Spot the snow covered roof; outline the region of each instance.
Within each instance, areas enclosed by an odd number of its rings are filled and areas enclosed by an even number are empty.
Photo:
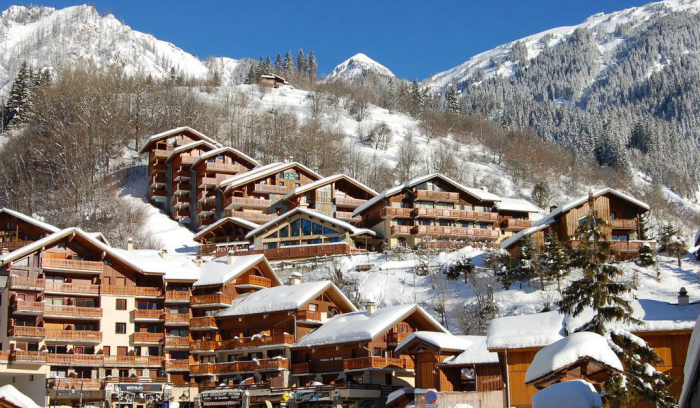
[[[334,182],[340,180],[344,180],[360,188],[374,196],[378,194],[376,191],[355,179],[344,174],[337,174],[335,175],[329,176],[308,184],[298,187],[286,194],[282,199],[287,199],[307,192]]]
[[[467,187],[455,181],[444,175],[437,173],[422,176],[406,181],[402,184],[386,190],[380,193],[372,199],[360,206],[354,211],[353,216],[356,216],[377,203],[389,197],[396,195],[404,190],[437,178],[474,197],[481,201],[499,201],[500,197],[496,195],[480,189],[472,188]]]
[[[489,350],[522,348],[546,346],[565,337],[566,333],[564,329],[564,316],[557,311],[550,311],[550,312],[526,315],[512,316],[497,318],[490,323],[487,336],[487,345]]]
[[[312,178],[319,179],[323,177],[304,165],[297,162],[282,163],[278,163],[274,163],[251,170],[247,172],[241,173],[221,181],[218,186],[221,187],[226,186],[225,192],[226,191],[265,177],[281,172],[293,167],[298,167],[312,176]]]
[[[231,222],[252,230],[256,229],[260,225],[253,222],[237,217],[226,217],[220,219],[199,231],[193,236],[193,240],[196,240],[201,237],[225,223]]]
[[[24,408],[41,408],[32,399],[18,390],[11,384],[8,384],[0,387],[0,399],[3,399],[12,404],[19,407]]]
[[[501,243],[501,248],[506,249],[519,241],[523,236],[531,234],[544,229],[553,224],[560,215],[587,202],[589,196],[585,195],[556,209],[540,220],[534,223],[533,226],[523,230],[515,234]],[[611,188],[602,188],[591,193],[595,198],[607,194],[612,194],[620,198],[648,211],[650,208],[647,204],[636,199],[628,195]]]
[[[525,212],[530,213],[540,213],[545,211],[534,204],[526,200],[522,199],[518,199],[508,198],[502,197],[499,202],[496,202],[495,207],[497,210],[502,211]]]
[[[450,333],[423,331],[418,331],[412,333],[408,336],[400,343],[396,347],[395,352],[399,353],[407,346],[416,340],[427,343],[440,350],[463,351],[470,347],[473,343],[469,341],[463,336],[456,336]]]
[[[232,306],[222,310],[217,313],[217,317],[234,316],[240,316],[275,312],[293,310],[297,310],[308,302],[314,299],[327,290],[330,290],[330,295],[334,297],[336,302],[340,303],[339,306],[343,306],[348,310],[355,311],[356,309],[343,293],[331,281],[319,281],[315,282],[308,282],[295,285],[283,285],[260,290],[252,293],[238,296],[233,302]]]
[[[307,335],[297,342],[295,347],[308,347],[359,341],[370,341],[414,313],[418,313],[436,330],[448,333],[445,328],[419,306],[414,304],[403,304],[378,309],[368,316],[366,310],[338,315],[328,320],[320,327]]]
[[[0,211],[0,213],[5,213],[9,215],[31,224],[35,226],[43,229],[51,233],[59,232],[59,228],[47,223],[43,222],[19,212],[3,207]]]
[[[195,265],[191,256],[181,255],[174,253],[169,253],[167,259],[163,259],[162,251],[147,249],[135,249],[130,251],[125,249],[117,248],[112,248],[113,251],[125,259],[129,259],[131,263],[138,265],[141,270],[153,273],[163,274],[165,280],[178,280],[195,282],[199,277],[198,269]]]
[[[100,241],[107,245],[108,245],[112,246],[110,244],[104,235],[100,232],[88,232],[87,234]]]
[[[228,265],[228,256],[220,257],[204,263],[199,269],[200,275],[199,279],[194,283],[194,287],[224,284],[239,276],[258,264],[263,263],[270,272],[273,271],[264,255],[259,254],[253,255],[235,256],[232,265]],[[278,285],[282,284],[274,273],[270,273],[271,279]]]
[[[498,353],[488,351],[487,344],[487,336],[475,336],[469,335],[467,336],[457,336],[463,338],[471,343],[469,347],[461,353],[455,356],[446,359],[439,365],[454,366],[460,366],[478,364],[493,364],[499,362]]]
[[[260,75],[260,78],[274,79],[280,81],[284,84],[289,86],[289,82],[284,78],[278,75],[271,73],[268,74],[266,74]]]
[[[297,207],[271,220],[251,231],[246,235],[246,239],[251,239],[272,227],[277,225],[282,221],[290,218],[298,214],[303,214],[311,218],[315,218],[319,220],[336,226],[350,232],[351,236],[357,236],[367,234],[373,236],[377,234],[371,229],[358,228],[346,222],[322,214],[318,212],[306,209],[301,207]]]
[[[188,150],[201,146],[206,147],[210,149],[214,149],[217,147],[209,143],[201,140],[199,141],[195,141],[178,147],[172,150],[166,159],[166,163],[169,162],[181,153]]]
[[[574,333],[547,346],[538,351],[526,372],[525,379],[526,384],[534,382],[552,373],[565,368],[585,358],[594,360],[607,368],[623,372],[622,363],[610,347],[606,339],[597,333],[589,332]]]
[[[679,399],[679,407],[686,407],[690,395],[691,389],[694,384],[696,384],[700,361],[700,316],[695,325],[689,344],[684,369],[684,380],[681,395]]]
[[[195,167],[200,161],[208,158],[213,156],[217,156],[228,152],[238,156],[242,158],[255,166],[259,166],[261,164],[256,160],[242,152],[234,148],[230,147],[223,147],[219,148],[216,148],[199,156],[192,164],[191,167]]]
[[[603,404],[600,396],[591,384],[582,380],[573,380],[554,384],[536,393],[532,398],[533,408],[600,408]]]
[[[144,153],[152,143],[161,139],[167,138],[179,135],[183,133],[186,133],[199,139],[207,142],[217,147],[223,146],[218,142],[202,133],[198,131],[187,126],[186,126],[176,128],[150,136],[139,151],[139,153]]]

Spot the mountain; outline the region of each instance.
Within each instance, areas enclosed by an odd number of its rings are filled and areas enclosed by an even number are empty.
[[[334,68],[332,72],[325,78],[325,81],[338,81],[336,80],[351,82],[364,80],[370,78],[395,78],[395,76],[389,69],[362,53],[358,53],[343,62]]]
[[[91,60],[99,67],[120,64],[128,75],[139,72],[158,78],[168,76],[172,68],[178,75],[188,78],[206,79],[218,71],[222,84],[240,83],[249,69],[251,61],[226,58],[215,58],[203,61],[170,43],[131,29],[111,15],[100,15],[93,6],[81,5],[58,10],[50,7],[35,7],[11,6],[0,15],[0,89],[4,90],[13,80],[23,60],[36,69],[54,69],[78,63],[82,60]]]

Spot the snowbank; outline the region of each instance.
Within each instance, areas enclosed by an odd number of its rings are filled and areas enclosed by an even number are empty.
[[[591,384],[582,380],[575,380],[571,381],[554,384],[536,393],[532,398],[533,408],[598,408],[602,406],[602,401],[599,395]]]

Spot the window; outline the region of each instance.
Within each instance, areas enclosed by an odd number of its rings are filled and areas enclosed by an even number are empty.
[[[336,243],[339,242],[339,237],[331,237],[333,238],[328,238],[327,237],[326,242],[332,243]]]
[[[282,242],[281,245],[282,247],[293,246],[297,245],[300,243],[297,241],[288,241],[286,242]]]
[[[302,219],[301,222],[302,229],[303,235],[311,235],[312,231],[312,223],[309,221],[305,219]]]
[[[610,215],[611,219],[617,219],[616,214],[616,212],[611,212]]]
[[[323,228],[321,225],[314,223],[312,227],[313,235],[321,235],[323,230]]]
[[[299,232],[300,223],[299,220],[296,220],[291,223],[291,236],[295,237],[300,235]]]
[[[277,247],[277,243],[271,242],[269,243],[265,243],[264,245],[264,249],[276,249]]]
[[[124,378],[128,378],[129,376],[129,370],[119,370],[119,377]]]
[[[115,333],[120,334],[126,334],[126,323],[121,323],[117,322],[115,325]]]
[[[76,299],[76,306],[81,307],[95,307],[95,303],[94,299]]]
[[[324,227],[324,232],[323,230],[324,235],[335,234],[337,234],[337,231],[327,228]]]
[[[95,329],[95,325],[92,323],[75,323],[75,330],[80,331],[94,331]]]
[[[279,234],[280,238],[285,238],[289,236],[289,231],[288,227],[285,226],[279,230]]]
[[[279,234],[279,232],[277,231],[274,232],[266,236],[265,238],[278,238]]]
[[[119,310],[126,310],[127,306],[126,299],[116,299],[116,309]]]
[[[313,312],[317,311],[317,305],[315,304],[309,304],[308,308],[309,310],[309,311]]]

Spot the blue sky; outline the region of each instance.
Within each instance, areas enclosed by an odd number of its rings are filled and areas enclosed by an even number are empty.
[[[643,0],[533,0],[470,1],[438,0],[419,1],[409,0],[393,1],[371,0],[336,1],[250,1],[120,0],[90,0],[100,12],[111,13],[134,29],[152,34],[202,58],[213,56],[225,56],[235,58],[271,55],[291,49],[295,56],[299,49],[314,50],[319,61],[319,73],[329,73],[338,63],[361,51],[386,66],[400,77],[421,79],[460,64],[473,55],[518,38],[557,26],[577,24],[590,15],[599,12],[610,12],[647,3]],[[9,2],[0,0],[2,10],[13,4],[40,4],[59,8],[79,4],[74,1],[50,0],[26,2],[22,1]]]

